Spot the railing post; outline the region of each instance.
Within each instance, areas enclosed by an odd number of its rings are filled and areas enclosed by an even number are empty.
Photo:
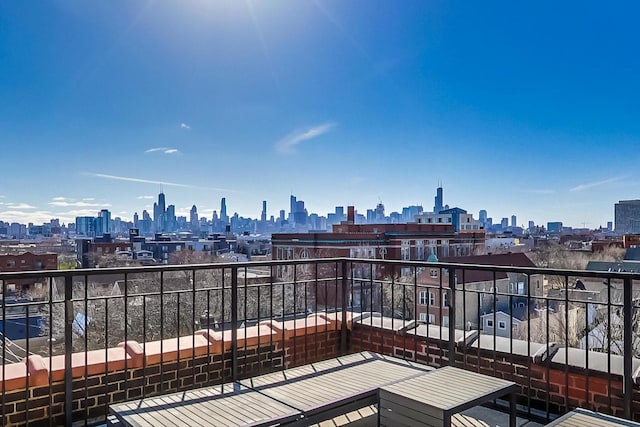
[[[623,379],[624,401],[624,417],[631,420],[631,410],[633,398],[633,380],[632,375],[633,371],[633,367],[632,363],[633,359],[633,323],[632,278],[624,278],[623,305],[624,331],[624,375]]]
[[[231,280],[231,323],[232,367],[232,380],[237,381],[238,363],[238,345],[237,347],[238,339],[238,271],[236,266],[233,266],[231,271],[232,275]]]
[[[347,269],[347,260],[342,260],[341,270],[342,276],[342,286],[341,317],[341,324],[340,339],[341,337],[340,350],[342,355],[346,354],[348,349],[347,348],[347,300],[348,296],[347,287],[348,286],[347,277],[348,272]]]
[[[65,308],[64,306],[65,315],[64,330],[65,342],[64,346],[65,350],[65,370],[64,374],[65,392],[65,425],[72,425],[73,419],[72,415],[73,407],[73,387],[72,368],[73,340],[72,329],[74,317],[73,308],[73,277],[68,274],[65,277],[65,287],[64,296]]]
[[[451,268],[448,269],[449,295],[448,301],[449,307],[448,313],[449,317],[449,365],[454,367],[455,363],[456,342],[455,335],[455,296],[456,290],[455,288],[456,284],[455,269]]]

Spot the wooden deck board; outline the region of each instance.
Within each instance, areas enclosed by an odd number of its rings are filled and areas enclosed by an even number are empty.
[[[127,425],[145,427],[173,426],[178,425],[203,426],[272,425],[274,420],[293,420],[299,418],[300,412],[287,405],[276,401],[260,393],[236,384],[233,388],[225,384],[227,390],[234,390],[230,392],[222,392],[222,387],[218,386],[144,399],[111,406],[111,411]]]
[[[367,400],[375,397],[380,386],[424,374],[432,368],[395,358],[382,356],[367,351],[256,377],[239,382],[111,405],[110,410],[127,425],[139,427],[162,427],[185,423],[192,426],[253,425],[271,424],[285,420],[294,420],[303,415],[310,415],[337,408],[344,409],[346,404],[361,403],[360,399]]]

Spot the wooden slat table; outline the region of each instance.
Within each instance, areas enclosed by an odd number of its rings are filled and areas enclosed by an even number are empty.
[[[566,414],[546,426],[551,427],[618,427],[622,426],[633,427],[638,427],[640,424],[632,421],[626,420],[611,416],[590,411],[579,408]]]
[[[239,384],[235,383],[228,384],[127,402],[110,406],[111,411],[125,426],[140,427],[155,427],[184,425],[195,426],[236,426],[240,425],[255,426],[270,426],[274,424],[274,420],[280,423],[284,423],[297,420],[301,415],[300,411]]]
[[[302,412],[307,423],[317,422],[378,402],[378,390],[381,386],[433,372],[433,368],[400,359],[367,352],[363,352],[301,367],[256,377],[241,381],[242,384],[279,401],[284,402]]]
[[[516,420],[515,393],[518,386],[513,382],[500,379],[452,367],[444,367],[427,374],[380,387],[379,396],[379,414],[381,426],[419,426],[450,427],[452,415],[462,411],[508,394],[510,395],[510,427],[516,427]]]

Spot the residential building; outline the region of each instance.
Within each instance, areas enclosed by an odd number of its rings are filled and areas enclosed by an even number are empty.
[[[614,206],[615,232],[619,234],[640,234],[640,200],[622,200],[617,203]]]
[[[42,270],[57,270],[58,266],[58,255],[54,253],[35,253],[28,251],[27,252],[6,254],[0,255],[0,272],[16,272]],[[36,290],[42,287],[43,283],[39,280],[35,279],[14,279],[6,284],[7,294],[20,296],[31,290]]]

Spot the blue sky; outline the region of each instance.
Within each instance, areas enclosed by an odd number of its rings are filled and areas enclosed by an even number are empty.
[[[291,192],[306,202],[307,209],[324,215],[336,206],[353,204],[362,213],[382,199],[388,212],[418,203],[431,210],[438,180],[443,181],[445,202],[475,213],[484,208],[496,220],[516,213],[519,224],[563,221],[567,225],[597,227],[613,219],[613,205],[617,200],[639,198],[640,122],[640,71],[638,7],[633,3],[607,5],[597,2],[566,3],[468,2],[351,0],[282,1],[56,1],[40,2],[0,2],[0,220],[38,223],[56,217],[67,223],[77,215],[95,215],[102,207],[125,219],[150,208],[162,185],[168,202],[185,216],[193,203],[208,218],[224,196],[231,213],[259,218],[262,200],[268,200],[269,216],[287,209]]]

